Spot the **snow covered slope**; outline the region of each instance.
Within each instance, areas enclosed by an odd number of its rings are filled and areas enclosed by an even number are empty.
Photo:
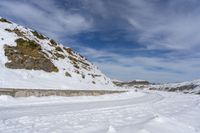
[[[16,24],[5,19],[0,17],[0,88],[31,88],[38,89],[36,88],[69,89],[108,89],[113,87],[113,83],[94,65],[91,63],[84,57],[75,52],[70,48],[66,47],[47,37],[35,31]]]
[[[179,83],[171,83],[158,85],[154,85],[146,86],[148,89],[153,90],[160,90],[165,91],[176,92],[191,93],[196,94],[200,94],[200,80],[196,80],[192,81],[188,81]]]

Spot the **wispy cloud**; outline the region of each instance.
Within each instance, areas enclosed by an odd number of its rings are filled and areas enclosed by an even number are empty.
[[[8,17],[35,29],[36,29],[44,33],[53,38],[60,38],[64,36],[67,36],[80,33],[91,29],[92,27],[92,19],[87,18],[79,14],[69,12],[58,7],[53,0],[45,0],[41,1],[37,0],[33,1],[24,1],[20,0],[18,1],[12,0],[8,1],[6,0],[2,0],[0,4],[0,12],[6,17]]]
[[[179,58],[173,56],[174,54],[175,53],[171,53],[171,57],[167,58],[159,57],[134,57],[126,56],[122,54],[113,53],[109,50],[110,49],[101,51],[90,48],[85,47],[77,46],[81,53],[90,58],[96,65],[100,67],[100,69],[110,76],[115,79],[127,80],[136,79],[145,79],[154,82],[175,82],[180,81],[191,80],[199,78],[200,64],[199,59],[200,61],[200,57],[196,58],[197,57],[189,57],[184,59],[177,59]]]
[[[200,22],[200,18],[198,14],[199,14],[200,8],[194,5],[200,4],[200,2],[195,0],[190,0],[192,1],[185,0],[169,1],[164,3],[165,5],[161,7],[162,2],[156,1],[152,1],[140,0],[137,5],[133,2],[130,2],[134,7],[135,5],[140,9],[136,11],[131,9],[129,10],[130,14],[127,15],[127,19],[132,26],[139,31],[138,34],[138,41],[147,46],[151,49],[160,49],[164,48],[176,50],[193,50],[200,46],[199,41],[200,43],[200,27],[198,26]]]
[[[200,33],[200,26],[199,28],[200,18],[199,13],[200,9],[199,6],[200,2],[196,0],[190,0],[192,1],[184,0],[175,0],[177,1],[170,0],[166,1],[154,0],[131,0],[119,1],[121,0],[109,1],[101,0],[97,2],[86,0],[83,2],[86,6],[90,12],[94,12],[97,16],[102,18],[104,20],[113,20],[110,26],[112,27],[113,25],[117,26],[115,28],[123,27],[125,29],[129,30],[130,33],[129,38],[136,40],[142,44],[147,45],[149,49],[161,49],[163,48],[179,50],[189,50],[194,49],[199,46],[200,38],[199,39]],[[101,28],[102,22],[101,20],[100,23],[96,22]],[[88,6],[92,8],[87,7]]]

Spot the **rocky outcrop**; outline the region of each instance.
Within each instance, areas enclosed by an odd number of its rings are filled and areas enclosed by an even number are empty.
[[[11,22],[4,18],[0,18],[0,22],[8,23],[11,24]]]
[[[87,59],[73,51],[71,48],[64,48],[65,51],[69,54],[68,58],[69,58],[74,67],[78,69],[81,68],[88,70],[91,70],[91,68],[89,64],[87,63],[86,62]]]
[[[34,41],[26,40],[25,40],[21,38],[16,40],[17,46],[12,46],[6,45],[4,46],[5,54],[6,55],[9,61],[5,65],[6,67],[14,69],[25,69],[32,70],[30,69],[37,70],[43,70],[47,72],[58,72],[58,68],[54,65],[48,57],[48,55],[43,52],[42,53],[41,46]]]

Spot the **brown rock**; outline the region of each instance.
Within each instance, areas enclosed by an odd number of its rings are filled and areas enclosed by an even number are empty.
[[[9,61],[9,62],[6,63],[5,66],[12,69],[25,69],[32,70],[30,69],[39,70],[43,70],[47,72],[58,72],[58,68],[52,63],[50,59],[46,57],[46,55],[42,52],[41,47],[40,45],[33,41],[27,40],[29,41],[20,38],[16,40],[17,46],[12,46],[6,45],[4,46],[5,54],[7,57]]]

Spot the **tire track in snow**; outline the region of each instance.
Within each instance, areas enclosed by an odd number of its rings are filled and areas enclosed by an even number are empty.
[[[123,100],[105,101],[87,102],[73,103],[51,104],[43,104],[30,106],[10,107],[1,107],[0,110],[0,118],[1,120],[5,119],[9,119],[18,117],[27,116],[49,115],[56,114],[60,114],[70,112],[88,110],[104,109],[115,108],[121,108],[125,106],[130,106],[138,104],[140,104],[148,102],[148,103],[152,102],[156,102],[162,100],[163,98],[161,95],[157,94],[148,94],[141,96],[142,97],[127,99]]]

